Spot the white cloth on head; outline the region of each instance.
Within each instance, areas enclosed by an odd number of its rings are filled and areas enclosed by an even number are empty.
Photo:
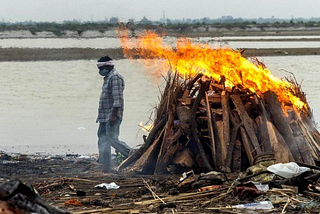
[[[97,66],[98,68],[104,66],[105,65],[114,66],[115,64],[113,60],[109,61],[103,62],[97,62]]]

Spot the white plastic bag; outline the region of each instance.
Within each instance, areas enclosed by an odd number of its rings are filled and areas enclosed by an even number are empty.
[[[255,202],[244,204],[234,205],[230,207],[241,209],[260,209],[267,210],[272,209],[274,208],[273,204],[269,201],[258,201],[260,202]]]
[[[114,182],[112,182],[108,184],[107,183],[103,183],[95,186],[95,188],[108,189],[117,189],[121,186],[119,186]]]
[[[311,169],[306,167],[301,167],[297,164],[294,162],[290,162],[288,163],[284,163],[286,164],[280,163],[272,165],[267,168],[268,171],[285,178],[290,178],[298,176],[303,173]]]

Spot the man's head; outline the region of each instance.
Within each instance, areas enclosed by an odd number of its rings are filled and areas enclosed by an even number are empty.
[[[111,71],[114,67],[114,62],[112,58],[111,58],[107,55],[108,56],[101,57],[97,62],[97,66],[99,70],[100,75],[104,76],[108,74],[110,70]]]

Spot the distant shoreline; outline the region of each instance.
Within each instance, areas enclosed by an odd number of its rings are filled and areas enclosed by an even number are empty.
[[[10,48],[0,48],[0,61],[42,61],[65,60],[87,60],[96,59],[106,54],[112,55],[114,59],[124,59],[123,53],[121,48],[96,49],[92,48]],[[165,35],[175,37],[224,37],[222,36],[229,37],[226,41],[236,41],[236,40],[231,37],[244,37],[243,39],[237,41],[289,41],[305,42],[312,41],[320,41],[320,30],[311,29],[299,30],[293,30],[289,28],[280,32],[279,29],[264,31],[258,31],[238,30],[234,28],[217,31],[206,31],[200,27],[192,32],[187,32],[171,31],[165,32]],[[41,32],[35,35],[32,34],[28,31],[14,31],[0,32],[0,39],[23,39],[56,38],[66,39],[71,38],[86,39],[108,37],[117,38],[117,33],[115,29],[103,32],[95,31],[85,31],[80,36],[75,32],[68,32],[67,35],[59,37],[55,36],[50,32]],[[300,55],[320,55],[320,48],[246,48],[244,54],[245,57],[252,56],[277,56]],[[296,38],[277,38],[273,36],[278,36],[282,37],[289,36],[299,36]],[[319,36],[319,38],[299,38],[304,36]],[[261,39],[262,36],[269,36],[270,38]],[[136,35],[140,35],[141,31],[136,31]],[[258,38],[244,38],[249,36]]]
[[[124,59],[123,53],[121,48],[111,49],[102,49],[80,48],[68,48],[58,49],[36,48],[0,48],[0,61],[39,61],[70,60],[87,60],[96,59],[103,55],[107,54],[111,55],[115,59]],[[261,48],[255,49],[249,48],[245,50],[243,56],[247,57],[250,56],[278,56],[301,55],[320,55],[320,48]]]
[[[245,26],[241,27],[229,26],[222,27],[204,26],[191,26],[185,27],[181,26],[173,29],[160,28],[151,28],[149,29],[159,34],[174,37],[244,37],[255,37],[268,36],[272,41],[272,37],[277,36],[320,36],[320,27],[305,27],[307,26],[299,27],[271,27],[273,26],[265,27],[253,27]],[[61,39],[72,38],[84,39],[93,38],[101,38],[108,37],[115,38],[118,36],[117,27],[113,27],[106,30],[91,30],[77,31],[65,30],[61,35],[57,35],[51,31],[46,31],[32,32],[29,30],[24,30],[0,31],[0,39],[27,39],[50,38],[63,38]],[[148,29],[137,28],[133,31],[128,29],[128,35],[137,35]]]

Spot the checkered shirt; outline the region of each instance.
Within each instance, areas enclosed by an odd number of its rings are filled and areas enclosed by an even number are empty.
[[[113,106],[114,107],[119,107],[119,110],[117,114],[117,116],[122,122],[124,104],[123,93],[125,86],[123,77],[114,69],[110,71],[108,75],[104,77],[104,82],[102,87],[102,91],[100,97],[99,103],[98,116],[96,122],[108,122],[110,119],[111,114]]]

